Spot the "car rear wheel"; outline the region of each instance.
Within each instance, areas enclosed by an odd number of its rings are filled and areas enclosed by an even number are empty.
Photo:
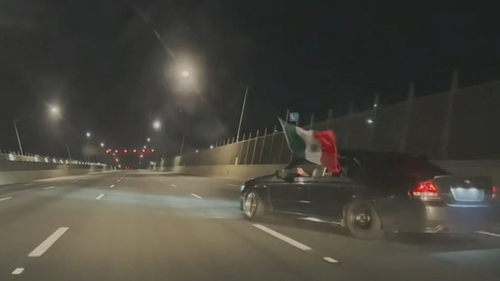
[[[357,238],[365,240],[378,240],[382,239],[384,234],[381,221],[372,203],[367,200],[357,199],[350,202],[347,206],[345,215],[346,225],[352,235]]]
[[[245,195],[243,205],[243,210],[246,218],[250,220],[256,220],[264,215],[264,205],[262,200],[259,196],[256,191],[250,191]]]

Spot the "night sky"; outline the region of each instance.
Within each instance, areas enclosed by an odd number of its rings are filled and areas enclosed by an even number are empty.
[[[288,109],[303,113],[303,122],[307,122],[311,113],[324,120],[330,107],[336,116],[347,113],[350,101],[357,112],[368,108],[376,92],[380,95],[380,103],[387,104],[403,101],[407,93],[409,81],[415,81],[417,95],[422,96],[448,90],[454,68],[460,71],[460,87],[500,79],[500,34],[496,9],[461,7],[457,4],[427,7],[418,2],[397,1],[399,6],[382,4],[378,1],[238,1],[234,0],[180,1],[135,1],[136,9],[122,0],[51,1],[39,0],[0,1],[0,149],[18,150],[12,121],[19,117],[26,117],[17,123],[25,151],[52,156],[65,156],[67,142],[76,158],[85,145],[97,146],[101,141],[111,148],[143,147],[148,136],[154,141],[151,145],[163,150],[166,144],[169,156],[177,154],[182,137],[186,133],[186,149],[203,148],[217,141],[235,136],[245,88],[249,87],[248,110],[243,123],[242,133],[274,126]],[[60,106],[62,118],[50,117],[49,109],[53,104]],[[162,132],[155,132],[151,124],[157,119],[162,121]],[[153,33],[158,32],[170,51],[166,50]],[[190,78],[183,78],[179,73],[190,70]],[[85,135],[88,130],[93,134],[89,140]]]

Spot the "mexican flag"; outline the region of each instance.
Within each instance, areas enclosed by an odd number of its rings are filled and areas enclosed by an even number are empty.
[[[338,161],[337,142],[334,134],[332,130],[322,131],[305,130],[296,126],[289,124],[283,120],[279,119],[286,139],[289,147],[292,153],[309,161],[327,168],[334,173],[340,172],[340,167]]]

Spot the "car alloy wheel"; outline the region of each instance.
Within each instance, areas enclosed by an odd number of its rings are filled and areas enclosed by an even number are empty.
[[[352,201],[346,206],[345,217],[346,221],[346,225],[352,235],[357,238],[367,240],[379,240],[383,238],[384,234],[382,227],[382,223],[371,201],[358,198]]]
[[[247,217],[251,218],[255,216],[254,215],[257,209],[257,200],[256,195],[254,192],[250,192],[246,197],[244,206],[244,210]]]

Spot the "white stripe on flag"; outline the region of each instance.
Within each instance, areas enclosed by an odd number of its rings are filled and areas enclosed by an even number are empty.
[[[296,127],[296,132],[304,141],[306,145],[305,152],[305,158],[309,161],[316,164],[321,165],[321,160],[322,150],[321,146],[318,141],[314,138],[312,129],[308,131],[298,127]]]

